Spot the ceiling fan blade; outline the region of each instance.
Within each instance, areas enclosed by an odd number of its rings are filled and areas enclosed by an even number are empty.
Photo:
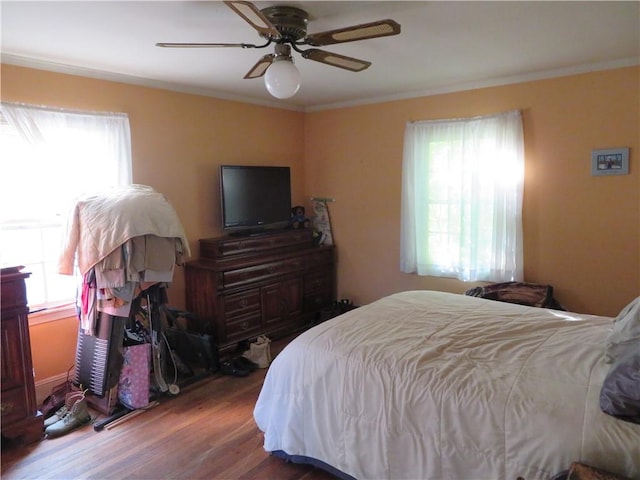
[[[275,54],[269,54],[262,57],[247,73],[243,78],[248,79],[258,78],[264,75],[266,71],[273,61]]]
[[[338,29],[312,34],[305,38],[304,43],[313,46],[321,46],[360,40],[396,35],[401,32],[401,26],[393,20],[389,19]]]
[[[333,53],[317,49],[310,49],[303,52],[302,53],[303,58],[316,61],[333,66],[356,72],[362,71],[370,66],[371,62],[361,60],[354,58]]]
[[[224,1],[224,3],[236,12],[241,17],[262,35],[273,38],[280,38],[281,36],[277,29],[275,27],[259,9],[252,3],[248,1],[238,0]]]
[[[228,47],[255,48],[261,48],[267,45],[258,45],[242,43],[176,43],[160,42],[155,45],[159,47],[172,48],[205,48]]]

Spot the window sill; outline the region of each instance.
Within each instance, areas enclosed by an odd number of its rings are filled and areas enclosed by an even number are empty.
[[[74,304],[67,304],[40,311],[38,311],[29,314],[29,325],[31,326],[60,320],[72,317],[76,317],[76,309]]]

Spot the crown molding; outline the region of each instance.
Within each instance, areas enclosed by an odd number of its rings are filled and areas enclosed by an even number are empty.
[[[121,83],[129,84],[221,99],[287,110],[305,112],[311,112],[402,100],[457,92],[526,82],[627,67],[640,65],[640,57],[634,57],[619,59],[611,61],[529,73],[521,75],[498,77],[481,81],[455,83],[448,85],[421,90],[390,95],[372,97],[350,101],[316,105],[306,107],[265,100],[222,92],[210,89],[204,89],[123,74],[74,66],[25,57],[7,54],[2,54],[0,58],[2,63],[18,66]]]
[[[566,68],[534,72],[522,75],[500,77],[479,81],[452,84],[445,86],[422,90],[383,96],[379,96],[343,102],[306,107],[304,112],[310,112],[372,104],[452,93],[490,87],[501,86],[574,75],[598,71],[610,70],[640,65],[640,57],[632,57],[610,61]]]
[[[7,54],[1,54],[0,59],[1,63],[17,66],[101,80],[134,85],[208,97],[288,110],[303,111],[303,107],[265,100],[222,92],[211,89],[205,89],[129,75],[75,66],[32,58]]]

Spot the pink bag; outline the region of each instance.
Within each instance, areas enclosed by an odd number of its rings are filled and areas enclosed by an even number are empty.
[[[123,352],[123,363],[120,375],[118,387],[118,399],[124,406],[130,409],[146,408],[149,403],[150,373],[150,343],[143,344],[124,347]]]

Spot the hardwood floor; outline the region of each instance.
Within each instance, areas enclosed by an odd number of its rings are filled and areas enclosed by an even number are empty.
[[[220,479],[328,480],[336,478],[324,471],[307,465],[292,464],[267,454],[262,447],[263,437],[251,415],[266,372],[263,368],[252,373],[247,377],[235,377],[216,374],[184,388],[178,396],[162,398],[159,405],[112,428],[97,431],[89,424],[59,438],[43,440],[31,445],[2,449],[2,480],[23,479]],[[94,417],[99,420],[105,416],[96,413]]]

